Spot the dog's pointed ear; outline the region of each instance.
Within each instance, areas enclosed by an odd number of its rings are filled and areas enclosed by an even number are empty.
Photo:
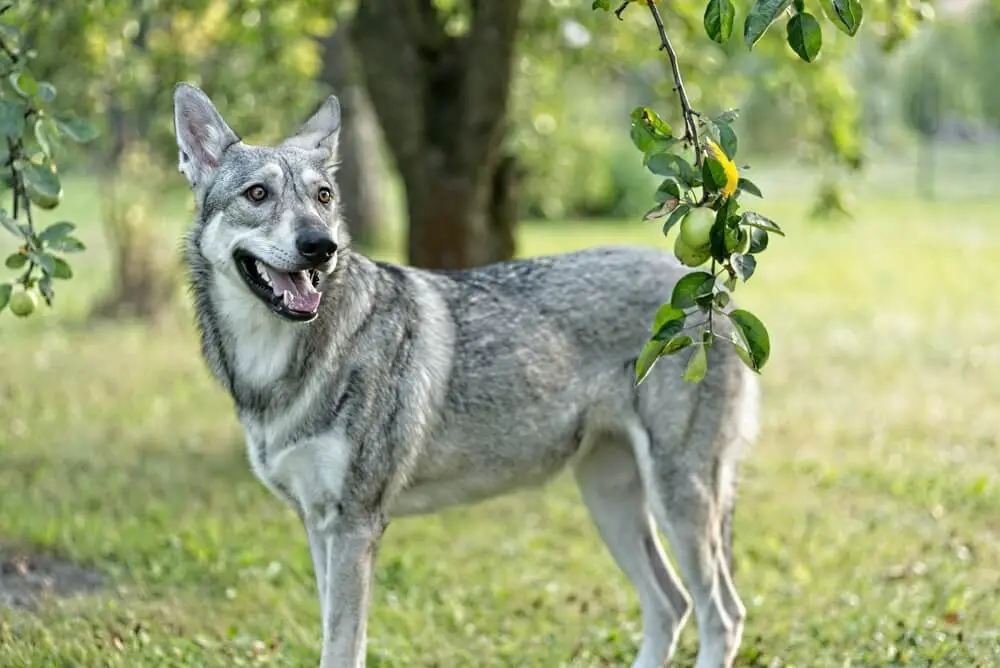
[[[206,94],[192,84],[178,83],[174,90],[174,118],[175,132],[179,150],[179,169],[187,178],[193,188],[204,182],[214,169],[218,167],[224,150],[241,140],[224,120]]]
[[[341,109],[338,99],[331,94],[320,106],[318,110],[301,126],[295,134],[284,141],[281,146],[295,147],[311,151],[319,149],[326,151],[327,155],[332,158],[336,153],[341,123]]]

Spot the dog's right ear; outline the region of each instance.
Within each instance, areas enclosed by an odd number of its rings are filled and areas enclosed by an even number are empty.
[[[222,155],[227,148],[241,140],[224,120],[206,94],[192,84],[178,83],[174,90],[174,118],[175,132],[179,149],[179,169],[187,178],[193,188],[204,182],[219,165]]]

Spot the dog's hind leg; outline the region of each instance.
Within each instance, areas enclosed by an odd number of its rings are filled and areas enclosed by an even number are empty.
[[[685,586],[692,598],[699,635],[699,651],[695,668],[727,668],[732,666],[741,641],[746,610],[735,589],[724,542],[724,515],[727,511],[730,462],[726,461],[725,448],[717,452],[711,440],[720,436],[717,432],[695,428],[675,448],[658,440],[654,432],[649,439],[651,453],[639,454],[647,480],[646,485],[654,515],[669,539]],[[707,406],[698,406],[691,424],[697,424],[699,409],[712,410]]]
[[[643,640],[632,668],[660,668],[674,652],[679,633],[688,615],[690,604],[671,566],[664,556],[647,508],[646,499],[632,447],[624,435],[616,437],[609,434],[588,436],[592,443],[584,445],[585,456],[574,466],[574,473],[584,501],[600,534],[618,565],[637,590],[642,614]]]

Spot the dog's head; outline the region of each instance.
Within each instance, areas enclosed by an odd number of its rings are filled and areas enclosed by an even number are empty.
[[[183,82],[174,88],[174,123],[179,152],[179,170],[187,177],[195,196],[198,215],[192,235],[189,261],[203,265],[192,268],[210,271],[212,281],[223,284],[226,299],[260,301],[276,315],[291,321],[309,322],[317,317],[324,281],[336,266],[338,249],[348,242],[338,211],[338,199],[334,176],[341,107],[332,95],[294,135],[275,146],[249,145],[240,140],[202,90]]]

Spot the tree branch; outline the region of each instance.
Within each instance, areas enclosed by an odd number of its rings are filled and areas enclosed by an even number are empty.
[[[658,29],[661,43],[660,50],[666,50],[669,57],[675,85],[675,90],[679,97],[685,129],[685,139],[693,142],[695,153],[695,163],[698,168],[702,166],[702,148],[699,142],[697,124],[695,118],[698,114],[691,107],[683,82],[679,67],[676,53],[671,44],[662,19],[654,0],[645,0],[650,10]]]

